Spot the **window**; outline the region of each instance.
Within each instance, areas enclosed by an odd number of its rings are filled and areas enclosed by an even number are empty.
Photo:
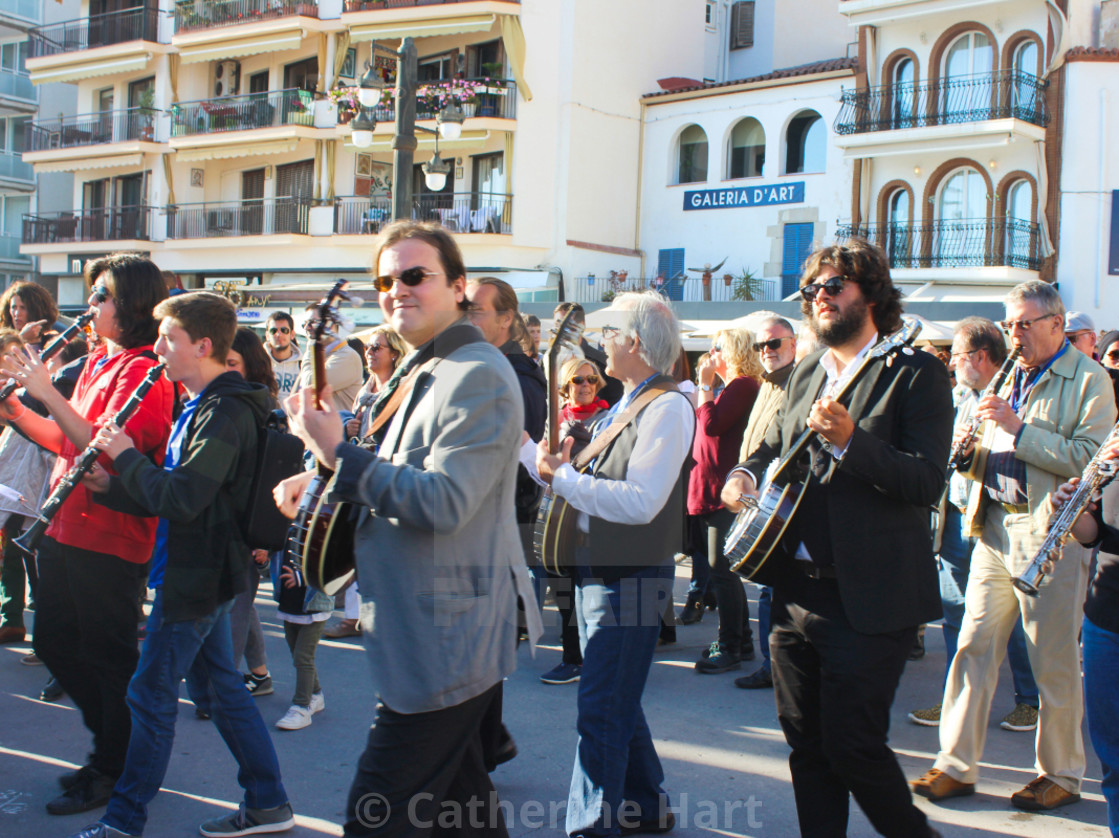
[[[12,153],[18,154],[25,150],[25,142],[27,126],[31,121],[30,117],[11,118],[9,128],[10,141],[9,143]]]
[[[1038,47],[1034,41],[1026,40],[1017,46],[1012,55],[1013,78],[1010,83],[1010,96],[1011,116],[1032,120],[1037,120],[1039,103],[1037,76]]]
[[[952,43],[945,55],[943,73],[945,81],[944,88],[940,95],[944,98],[940,109],[947,122],[961,122],[981,120],[991,118],[993,101],[992,75],[994,64],[994,50],[988,38],[980,32],[967,32]]]
[[[707,168],[708,148],[707,137],[702,128],[696,125],[689,125],[680,136],[678,162],[677,183],[689,183],[707,181]]]
[[[912,231],[910,226],[911,206],[908,190],[899,187],[890,196],[887,202],[888,226],[885,247],[891,267],[908,267],[911,254]]]
[[[730,50],[752,47],[754,42],[755,1],[747,0],[743,2],[735,2],[731,9]]]
[[[994,51],[986,35],[979,32],[968,32],[958,38],[948,49],[945,59],[944,76],[949,77],[958,77],[990,73],[993,67]]]
[[[715,4],[712,0],[708,0],[705,5],[705,24],[710,28],[714,24],[716,12],[715,9]]]
[[[790,121],[786,136],[785,174],[806,173],[817,173],[825,171],[826,136],[824,123],[819,114],[814,111],[806,111],[799,114]]]
[[[908,58],[903,58],[895,64],[891,74],[892,92],[891,102],[893,126],[897,128],[911,127],[916,124],[914,118],[915,74],[914,62]]]
[[[284,67],[284,89],[299,89],[307,91],[314,91],[318,82],[318,66],[317,57],[289,64]]]
[[[987,187],[983,176],[974,168],[964,167],[947,176],[940,189],[936,205],[938,222],[933,231],[934,239],[933,252],[937,255],[933,267],[951,267],[970,264],[977,264],[976,260],[987,259],[991,245],[991,224],[987,217]]]
[[[941,188],[938,203],[938,218],[942,221],[960,221],[968,219],[985,219],[987,214],[987,195],[985,180],[975,169],[963,168],[955,172],[948,177]]]
[[[1033,252],[1036,235],[1033,230],[1032,221],[1033,190],[1031,184],[1025,180],[1020,180],[1011,185],[1007,193],[1006,210],[1007,219],[1004,245],[1007,265],[1014,267],[1031,267],[1031,256]]]
[[[418,77],[419,82],[451,79],[454,75],[454,69],[457,64],[457,52],[449,52],[444,54],[418,59]]]
[[[765,133],[760,123],[755,118],[745,118],[737,123],[732,131],[730,145],[728,177],[732,179],[750,177],[758,177],[762,175],[765,156]]]
[[[783,250],[781,284],[781,293],[783,299],[797,293],[804,264],[811,252],[814,224],[809,223],[786,223],[783,229]]]

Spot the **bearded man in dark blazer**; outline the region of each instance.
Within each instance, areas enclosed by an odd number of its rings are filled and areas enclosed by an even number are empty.
[[[764,564],[762,578],[773,586],[770,644],[778,716],[791,750],[790,765],[801,833],[806,836],[846,836],[850,794],[880,834],[911,838],[937,834],[914,804],[906,780],[887,742],[891,704],[918,626],[941,616],[928,512],[944,488],[954,416],[947,367],[933,356],[908,349],[874,358],[872,346],[901,326],[900,293],[891,282],[886,254],[862,240],[821,249],[808,258],[801,282],[802,309],[824,350],[805,357],[790,376],[786,401],[761,446],[728,479],[722,497],[728,509],[741,510],[743,496],[753,496],[767,467],[789,450],[806,425],[816,432],[802,460],[807,489],[777,552]],[[853,385],[842,399],[833,398],[852,379]]]

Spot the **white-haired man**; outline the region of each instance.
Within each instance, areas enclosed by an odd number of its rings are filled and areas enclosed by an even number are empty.
[[[584,659],[578,698],[578,746],[568,802],[566,832],[574,836],[609,836],[639,832],[666,832],[676,824],[663,784],[664,775],[640,703],[659,633],[659,619],[671,597],[675,553],[682,545],[686,479],[682,468],[694,436],[695,416],[690,401],[680,393],[670,374],[681,350],[676,317],[660,296],[649,293],[619,295],[609,311],[612,320],[602,330],[608,373],[623,382],[624,393],[579,459],[592,465],[581,474],[570,463],[571,440],[556,457],[541,442],[536,463],[540,477],[578,512],[575,562],[576,610]]]

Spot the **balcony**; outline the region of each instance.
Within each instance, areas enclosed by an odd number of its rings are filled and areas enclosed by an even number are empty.
[[[23,188],[29,191],[33,190],[35,185],[35,174],[32,165],[24,161],[19,154],[0,153],[0,182],[7,187]],[[19,182],[14,184],[10,181]]]
[[[20,236],[7,234],[0,234],[0,262],[16,262],[29,264],[31,260],[29,256],[21,255],[20,249],[21,241]]]
[[[42,20],[42,5],[41,0],[0,0],[0,18],[22,20],[34,25]]]
[[[0,72],[0,115],[7,115],[21,113],[33,113],[38,107],[38,94],[30,78],[25,75],[7,72]]]
[[[313,127],[313,94],[305,90],[287,89],[286,90],[227,97],[172,105],[171,138],[205,135],[223,132],[252,130],[293,125]]]
[[[154,53],[169,52],[169,46],[158,43],[158,9],[139,6],[119,11],[55,24],[31,28],[28,34],[29,56],[26,64],[32,81],[37,84],[52,82],[77,82],[91,77],[139,72],[145,70]]]
[[[269,199],[252,199],[214,203],[184,204],[167,207],[167,239],[185,240],[292,234],[307,235],[311,201],[301,198],[284,197]]]
[[[462,103],[462,107],[466,117],[471,119],[487,117],[501,119],[516,119],[517,88],[515,81],[504,79],[476,78],[446,82],[434,82],[421,86],[418,92],[416,120],[434,120],[438,113],[435,94],[442,87],[448,87],[453,90],[462,90],[464,84],[475,87],[474,101]],[[375,107],[374,113],[378,123],[391,124],[395,121],[395,103],[390,101]],[[424,96],[425,90],[432,91],[432,95]]]
[[[861,25],[878,26],[893,24],[903,21],[908,23],[917,18],[935,15],[955,14],[957,20],[962,9],[974,14],[977,7],[1005,3],[1005,0],[841,0],[838,4],[840,14],[847,16],[849,23],[852,27]]]
[[[886,251],[892,269],[1006,268],[1037,272],[1042,263],[1042,241],[1039,224],[1011,218],[994,218],[906,224],[841,225],[836,232],[837,240],[859,237],[879,245]]]
[[[142,108],[132,108],[70,117],[45,123],[34,122],[28,125],[26,151],[34,152],[137,141],[154,142],[153,110]]]
[[[437,221],[453,233],[511,234],[512,195],[474,192],[448,194],[429,193],[414,197],[412,204],[412,216],[414,220]],[[340,196],[335,199],[334,232],[339,235],[373,234],[380,231],[381,226],[389,222],[392,216],[391,200],[386,197]]]
[[[154,207],[138,205],[44,214],[24,214],[22,239],[23,245],[37,245],[61,243],[148,240]]]
[[[1043,139],[1049,118],[1044,95],[1049,83],[1029,74],[1013,71],[1003,71],[999,73],[947,78],[913,84],[897,84],[843,91],[841,108],[834,124],[838,145],[846,150],[848,157],[900,154],[929,150],[950,150],[1007,144],[1017,135],[1027,139]]]
[[[215,0],[200,3],[195,0],[180,0],[175,7],[175,33],[180,34],[207,29],[242,25],[293,16],[319,18],[318,4],[309,0]]]
[[[476,2],[476,0],[345,0],[344,12],[355,12],[424,6],[456,4],[466,2]],[[506,2],[519,2],[519,0],[506,0]]]

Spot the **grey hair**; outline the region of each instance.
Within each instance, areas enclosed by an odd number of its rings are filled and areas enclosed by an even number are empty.
[[[641,292],[627,292],[616,295],[613,307],[631,311],[629,322],[623,331],[623,335],[639,338],[639,355],[647,364],[664,374],[671,375],[682,349],[677,318],[662,296],[654,291],[648,290]]]
[[[767,318],[758,325],[758,332],[774,325],[787,331],[790,335],[797,336],[797,330],[786,318],[778,316],[773,316]]]
[[[1046,315],[1065,315],[1066,309],[1055,287],[1050,283],[1040,280],[1029,280],[1013,287],[1006,296],[1004,304],[1009,305],[1015,303],[1024,304],[1032,301],[1036,302]]]
[[[986,318],[975,316],[971,316],[958,321],[953,334],[963,337],[970,351],[985,350],[992,363],[1001,366],[1008,354],[1005,339],[1003,334],[995,323]]]

